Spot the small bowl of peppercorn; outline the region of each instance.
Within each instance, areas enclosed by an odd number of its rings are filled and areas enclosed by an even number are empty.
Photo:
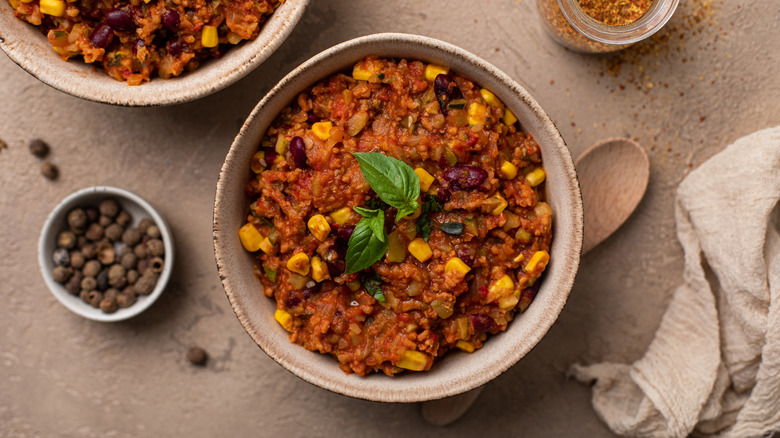
[[[174,257],[172,235],[166,223],[150,204],[135,194],[115,187],[97,186],[76,191],[55,207],[44,224],[39,243],[39,263],[45,282],[56,299],[76,314],[95,321],[111,322],[125,320],[141,313],[152,305],[162,293],[171,275]]]

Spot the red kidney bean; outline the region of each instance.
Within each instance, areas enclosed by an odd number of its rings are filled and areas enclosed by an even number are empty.
[[[167,51],[170,55],[174,56],[178,56],[185,51],[188,46],[185,42],[178,38],[168,42],[167,47]]]
[[[179,13],[173,10],[166,9],[162,16],[162,20],[163,26],[167,29],[172,32],[177,32],[180,27],[180,18]]]
[[[98,48],[106,48],[110,44],[113,39],[114,35],[112,30],[110,26],[104,23],[93,30],[90,36],[90,41],[92,45]]]
[[[287,308],[294,308],[298,306],[302,301],[301,292],[295,291],[291,291],[284,297],[283,302]]]
[[[488,178],[488,172],[484,169],[473,166],[456,166],[445,171],[442,175],[445,181],[449,182],[454,189],[468,190],[479,186]]]
[[[307,163],[307,157],[305,151],[305,144],[302,138],[298,136],[294,136],[289,145],[289,149],[294,163],[297,168],[305,168]]]
[[[336,239],[334,245],[334,249],[342,258],[346,256],[348,245],[349,240],[354,232],[355,226],[348,225],[344,225],[339,227],[336,233]]]
[[[332,262],[326,262],[328,268],[328,272],[331,278],[335,278],[341,275],[345,270],[345,263],[342,259],[337,259]]]
[[[434,89],[442,114],[447,115],[447,104],[453,100],[464,98],[462,94],[454,80],[448,74],[438,74],[434,81]]]
[[[309,111],[308,114],[308,122],[312,124],[315,123],[319,122],[321,119],[320,117],[316,115],[313,111]]]
[[[264,151],[264,158],[267,165],[267,167],[272,167],[271,166],[278,155],[274,148],[265,148]]]
[[[304,299],[309,299],[314,295],[319,292],[322,286],[322,284],[317,282],[314,286],[304,289],[302,293]]]
[[[143,39],[139,39],[135,41],[132,46],[132,51],[134,55],[137,54],[137,53],[140,48],[145,47],[145,43]]]
[[[493,319],[486,315],[476,314],[471,314],[470,317],[470,321],[476,332],[489,332],[494,329],[495,323]]]
[[[135,28],[135,23],[132,14],[129,10],[117,8],[115,8],[106,12],[105,16],[106,22],[109,26],[115,30],[122,31],[129,31]]]
[[[461,259],[467,266],[472,267],[473,267],[474,260],[472,254],[471,250],[468,248],[459,248],[456,252],[457,257]]]
[[[442,187],[441,186],[436,194],[436,199],[439,204],[443,204],[449,200],[451,196],[451,192],[446,188]]]

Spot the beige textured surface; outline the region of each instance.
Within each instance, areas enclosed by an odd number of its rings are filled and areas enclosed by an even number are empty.
[[[0,309],[0,436],[145,436],[190,435],[382,436],[418,432],[418,436],[436,436],[442,430],[423,424],[417,406],[380,404],[354,400],[321,390],[291,375],[262,353],[241,329],[218,282],[211,243],[211,211],[217,174],[231,141],[254,104],[285,73],[314,53],[350,37],[381,31],[407,31],[441,38],[478,54],[524,84],[557,123],[575,156],[600,138],[630,134],[648,149],[651,162],[651,185],[636,214],[615,235],[585,257],[568,304],[550,333],[525,359],[489,385],[462,420],[446,429],[451,436],[514,436],[610,436],[591,410],[589,388],[566,379],[564,372],[572,362],[635,361],[646,348],[682,271],[682,252],[674,238],[673,193],[681,178],[692,168],[746,133],[780,123],[780,91],[777,23],[780,18],[780,5],[772,1],[714,1],[691,31],[674,31],[668,40],[645,45],[619,57],[629,60],[614,77],[614,58],[587,57],[566,52],[543,34],[537,23],[534,1],[458,1],[444,2],[319,0],[312,3],[298,28],[274,55],[250,75],[220,93],[193,103],[167,108],[116,108],[79,100],[47,87],[0,55],[0,136],[10,147],[0,150],[0,243],[6,255],[0,259],[0,291],[5,303]],[[143,195],[168,219],[175,236],[178,260],[169,289],[147,313],[129,322],[110,325],[85,321],[67,311],[45,290],[36,265],[36,240],[46,215],[60,199],[80,187],[109,183]],[[53,147],[50,159],[60,166],[61,178],[53,184],[39,175],[38,160],[26,151],[27,140],[44,137]],[[188,345],[202,345],[212,356],[206,368],[193,368],[183,359]],[[704,9],[701,1],[688,0],[670,25],[688,28],[686,10]]]

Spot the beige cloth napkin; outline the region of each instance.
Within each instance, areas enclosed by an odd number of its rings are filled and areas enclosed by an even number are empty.
[[[683,284],[676,289],[653,340],[643,358],[632,364],[602,363],[588,366],[574,365],[569,372],[582,382],[594,382],[592,400],[596,413],[615,433],[632,436],[665,437],[706,436],[749,437],[766,435],[780,428],[780,204],[780,126],[743,137],[690,173],[679,186],[676,201],[677,234],[685,255]]]

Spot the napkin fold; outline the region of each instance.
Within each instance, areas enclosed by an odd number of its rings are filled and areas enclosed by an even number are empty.
[[[569,371],[579,381],[593,383],[592,403],[597,414],[615,432],[622,435],[649,437],[682,437],[689,436],[750,437],[766,435],[780,429],[780,203],[780,126],[753,133],[740,139],[690,173],[678,187],[675,209],[678,239],[684,251],[683,284],[677,288],[645,355],[633,364],[603,363],[586,366],[574,364]]]

